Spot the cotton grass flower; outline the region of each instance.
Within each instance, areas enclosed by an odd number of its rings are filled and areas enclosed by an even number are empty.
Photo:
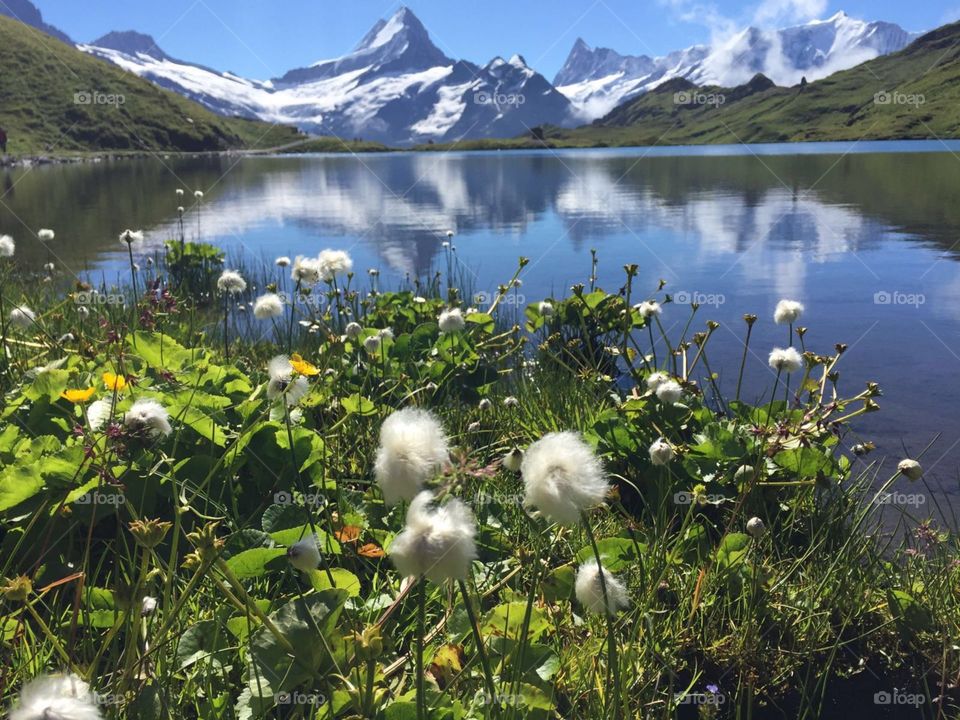
[[[441,333],[453,333],[462,331],[465,327],[465,320],[462,311],[458,308],[450,308],[443,311],[440,315],[438,321]]]
[[[205,196],[204,195],[203,191],[197,190],[194,192],[194,196],[197,200],[201,199]]]
[[[792,347],[787,348],[776,348],[770,353],[768,361],[771,368],[780,372],[793,373],[800,369],[803,363],[802,357],[798,351]]]
[[[538,311],[541,316],[546,317],[551,317],[555,314],[554,306],[550,302],[546,301],[541,301],[538,306]]]
[[[320,268],[319,263],[316,259],[297,256],[294,261],[290,277],[302,287],[311,287],[317,284],[320,280]]]
[[[294,368],[289,358],[284,355],[277,355],[268,362],[268,376],[267,395],[270,400],[275,400],[281,397],[285,398],[286,406],[292,406],[297,404],[309,390],[307,378],[301,375],[294,376]]]
[[[912,481],[915,481],[921,478],[923,474],[923,469],[918,461],[911,459],[903,459],[898,464],[898,471]]]
[[[793,324],[800,318],[805,308],[803,304],[793,300],[783,299],[778,302],[774,312],[774,321],[778,324]]]
[[[285,256],[281,256],[275,259],[275,264],[279,267],[284,268],[288,267],[291,263],[290,257]]]
[[[656,388],[655,393],[658,399],[665,404],[670,405],[676,404],[682,397],[682,387],[675,380],[667,380],[658,384]]]
[[[344,329],[345,334],[349,339],[353,340],[357,339],[363,330],[362,326],[358,323],[352,321],[347,324]]]
[[[12,257],[15,253],[15,243],[12,237],[8,235],[0,235],[0,258],[7,258]]]
[[[133,231],[128,229],[120,234],[120,242],[125,246],[131,246],[136,243],[141,243],[144,239],[144,235],[142,231]]]
[[[634,306],[634,308],[644,319],[648,319],[652,317],[661,315],[662,311],[661,305],[655,301],[644,301]]]
[[[308,573],[313,570],[317,569],[321,561],[321,556],[318,541],[314,534],[295,543],[288,548],[286,555],[291,565],[295,568],[303,572]]]
[[[167,437],[173,432],[169,419],[169,413],[159,402],[149,399],[141,399],[134,403],[132,407],[125,413],[123,423],[129,429],[136,432],[143,432],[154,438]]]
[[[11,710],[8,720],[98,720],[102,718],[93,695],[87,683],[74,674],[68,675],[47,675],[36,678],[24,685],[16,705]]]
[[[25,305],[14,308],[10,313],[9,318],[11,324],[16,327],[22,329],[26,329],[32,326],[36,319],[35,312]]]
[[[144,617],[150,616],[154,614],[158,605],[158,601],[157,598],[150,596],[143,596],[141,603],[141,616]]]
[[[382,341],[381,337],[377,334],[372,336],[368,337],[363,341],[363,345],[366,351],[371,354],[375,354],[379,352],[381,347]]]
[[[389,549],[389,555],[400,573],[406,577],[425,577],[438,584],[448,579],[465,580],[469,573],[471,563],[477,556],[475,541],[476,525],[473,513],[462,501],[453,499],[440,506],[431,506],[433,495],[425,490],[414,497],[407,512],[405,528],[394,540]]]
[[[508,408],[514,408],[519,407],[519,400],[514,396],[508,396],[503,399],[503,405]]]
[[[39,230],[37,234],[38,239],[42,242],[49,242],[55,240],[55,233],[52,229],[48,229],[44,228]]]
[[[646,378],[645,382],[646,386],[649,391],[655,392],[659,386],[669,381],[670,377],[664,372],[654,372]]]
[[[96,431],[102,430],[107,424],[111,417],[112,407],[112,403],[107,400],[96,400],[88,407],[86,412],[87,420],[91,430]]]
[[[766,528],[761,518],[757,517],[751,517],[746,524],[746,530],[749,535],[754,538],[761,538],[766,532]]]
[[[515,473],[520,471],[524,457],[524,453],[518,448],[514,447],[504,457],[502,463],[504,468]]]
[[[583,563],[578,570],[575,581],[575,594],[579,603],[592,613],[614,615],[621,609],[626,609],[630,604],[626,588],[623,583],[619,580],[605,568],[601,568],[595,559]],[[601,584],[601,571],[603,579]]]
[[[247,289],[247,284],[243,277],[238,272],[231,270],[225,270],[218,279],[217,284],[218,291],[223,294],[238,294],[243,292]]]
[[[253,310],[255,318],[260,319],[269,319],[278,317],[282,315],[284,311],[283,301],[277,293],[268,293],[259,297],[255,300]]]
[[[652,443],[649,449],[649,456],[652,463],[658,466],[666,466],[672,461],[675,455],[673,447],[665,439],[661,438]]]
[[[581,513],[602,503],[608,491],[608,486],[602,465],[592,450],[576,432],[565,431],[549,433],[529,447],[522,458],[521,471],[525,487],[525,502],[537,508],[550,520],[564,524],[573,524],[579,521]]]
[[[321,252],[317,260],[321,279],[327,282],[332,282],[337,276],[346,274],[352,271],[353,265],[352,259],[347,252],[340,250],[336,250],[326,249]]]
[[[380,442],[376,454],[374,469],[375,478],[387,505],[394,505],[402,500],[411,501],[427,481],[437,474],[449,458],[448,439],[438,419],[431,412],[416,408],[404,408],[393,413],[383,422],[380,432]]]

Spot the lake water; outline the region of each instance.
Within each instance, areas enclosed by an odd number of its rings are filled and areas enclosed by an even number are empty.
[[[773,378],[764,367],[769,347],[786,341],[786,329],[774,325],[770,317],[778,298],[797,298],[806,304],[807,346],[826,355],[838,341],[850,345],[841,365],[841,389],[856,395],[868,379],[881,382],[881,411],[858,422],[859,435],[879,445],[872,458],[917,454],[939,434],[923,461],[938,502],[957,498],[960,465],[960,258],[956,244],[960,236],[960,143],[910,142],[528,152],[172,159],[163,157],[5,171],[0,177],[0,231],[16,237],[20,259],[40,267],[48,254],[30,233],[41,227],[55,228],[58,239],[50,246],[63,272],[96,272],[112,282],[127,262],[116,236],[127,227],[145,229],[149,242],[158,244],[175,233],[175,187],[205,190],[200,222],[202,238],[244,255],[247,266],[280,255],[315,254],[326,246],[349,249],[360,272],[379,267],[384,287],[447,265],[442,246],[446,229],[454,229],[458,264],[477,290],[491,292],[510,277],[520,254],[531,258],[520,292],[528,302],[564,293],[590,275],[590,249],[599,252],[598,286],[614,291],[622,284],[624,263],[640,265],[639,287],[652,294],[661,278],[677,299],[702,301],[697,324],[713,318],[723,324],[712,342],[711,365],[729,392],[736,383],[745,311],[756,313],[749,399],[756,399]],[[662,319],[679,334],[690,308],[669,304]],[[188,207],[188,236],[196,234],[196,213]]]

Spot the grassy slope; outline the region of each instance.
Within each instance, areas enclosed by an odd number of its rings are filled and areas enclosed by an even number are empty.
[[[57,41],[38,31],[8,18],[0,17],[0,123],[11,137],[8,152],[13,154],[56,153],[96,150],[148,150],[201,151],[274,146],[292,142],[301,138],[295,129],[259,122],[216,116],[195,103]],[[125,97],[123,105],[103,104],[76,104],[75,93],[92,91]]]
[[[670,83],[619,107],[594,124],[571,130],[548,128],[545,136],[552,147],[699,144],[854,140],[869,139],[923,139],[960,137],[960,24],[951,24],[927,34],[899,53],[884,56],[802,87],[774,87],[749,93],[747,88],[699,88],[697,92],[723,94],[727,101],[722,104],[677,105],[673,94],[688,87],[681,81]],[[454,144],[457,149],[509,149],[533,147],[529,138]],[[883,92],[923,96],[922,104],[875,104],[875,94]],[[436,145],[428,149],[449,149],[451,145]]]

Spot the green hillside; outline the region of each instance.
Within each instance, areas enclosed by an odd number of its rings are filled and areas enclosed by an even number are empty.
[[[195,103],[60,42],[17,21],[0,16],[0,124],[9,134],[8,153],[15,155],[48,153],[61,155],[79,151],[207,151],[240,148],[270,148],[303,139],[293,127],[274,127],[266,123],[217,116]]]

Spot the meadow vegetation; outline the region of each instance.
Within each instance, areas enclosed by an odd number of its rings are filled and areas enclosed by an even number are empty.
[[[852,434],[859,415],[879,409],[881,389],[844,364],[844,345],[810,346],[799,303],[781,302],[775,318],[744,315],[743,349],[771,359],[766,399],[754,406],[740,398],[740,385],[711,372],[710,347],[720,337],[704,309],[671,303],[668,289],[635,266],[625,266],[622,287],[574,286],[566,296],[514,303],[525,264],[479,307],[457,269],[456,237],[446,239],[440,272],[390,288],[343,252],[227,268],[221,250],[180,237],[154,249],[130,231],[120,238],[131,272],[112,286],[91,287],[56,268],[21,267],[12,241],[0,243],[0,334],[0,695],[12,718],[384,718],[955,717],[960,706],[960,557],[956,532],[916,517],[901,525],[878,521],[892,492],[926,492],[921,458],[904,458],[893,476],[880,476],[870,445]],[[781,323],[782,348],[750,344],[755,323]],[[660,314],[690,315],[681,336],[667,337]]]

